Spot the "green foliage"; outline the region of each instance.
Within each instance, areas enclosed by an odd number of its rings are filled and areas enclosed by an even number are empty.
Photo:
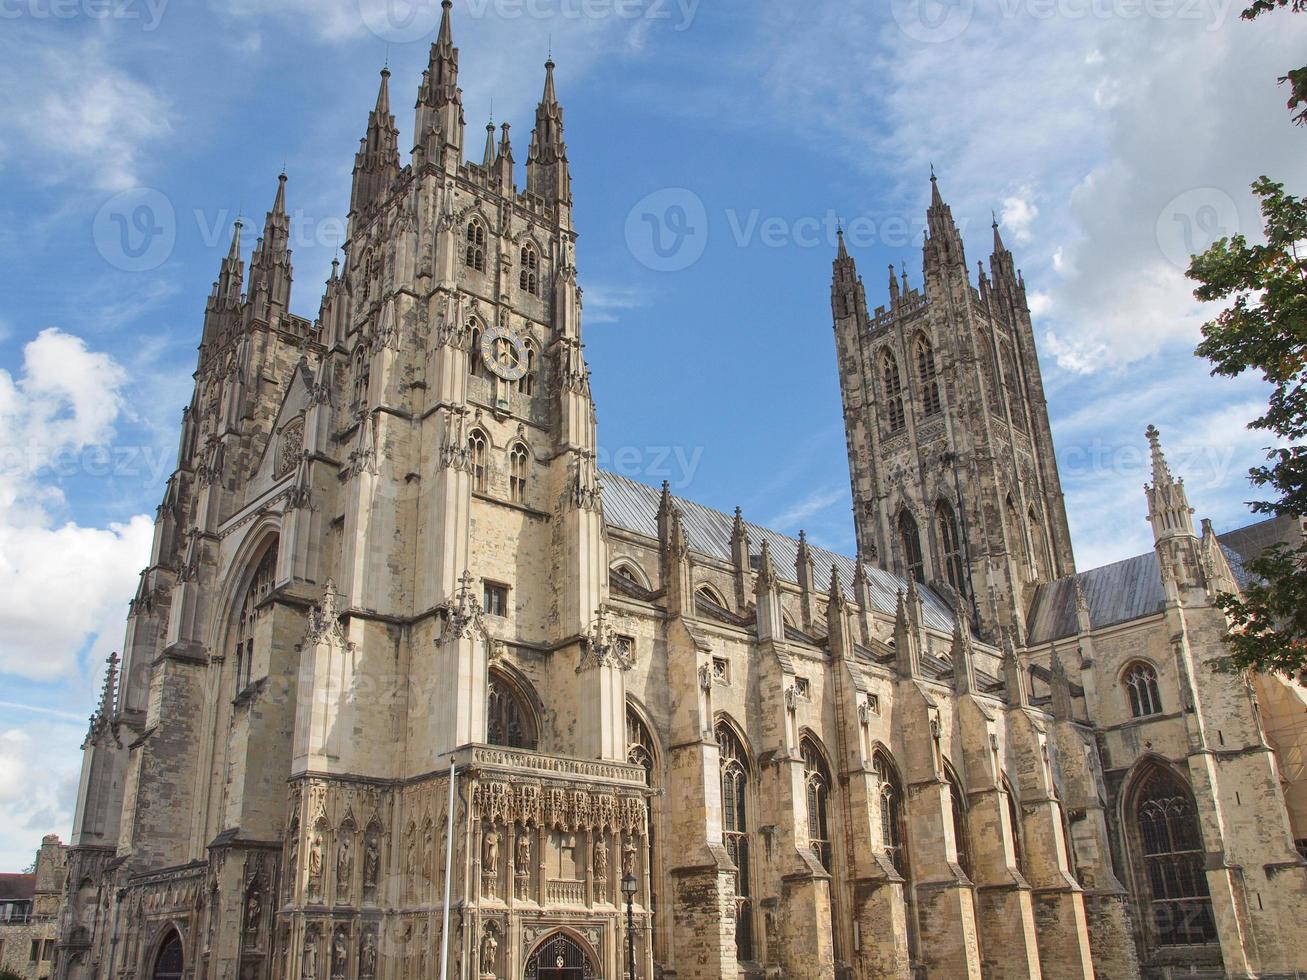
[[[1279,515],[1307,515],[1307,446],[1302,445],[1307,429],[1307,201],[1285,193],[1283,185],[1262,176],[1251,188],[1261,201],[1266,244],[1250,245],[1243,235],[1217,240],[1206,253],[1194,257],[1187,275],[1200,284],[1194,293],[1199,300],[1230,303],[1215,319],[1205,325],[1197,354],[1213,362],[1213,374],[1236,377],[1250,371],[1259,372],[1272,389],[1267,411],[1249,426],[1275,435],[1283,444],[1268,449],[1267,464],[1249,471],[1253,484],[1272,490],[1275,499],[1251,504],[1254,511]],[[1283,671],[1307,679],[1307,546],[1294,550],[1281,545],[1250,562],[1247,570],[1259,579],[1239,597],[1227,595],[1218,600],[1233,622],[1228,638],[1230,668]]]
[[[1281,84],[1288,83],[1291,93],[1287,105],[1293,116],[1295,122],[1300,125],[1307,125],[1307,66],[1290,71],[1279,79]],[[1265,13],[1269,13],[1279,8],[1288,7],[1294,12],[1307,12],[1307,0],[1255,0],[1252,4],[1241,13],[1244,20],[1252,20]]]

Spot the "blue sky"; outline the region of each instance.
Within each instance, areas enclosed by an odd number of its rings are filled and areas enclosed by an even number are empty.
[[[1307,20],[1286,14],[1247,25],[1226,0],[894,0],[873,4],[724,0],[458,0],[454,11],[471,156],[479,158],[486,118],[510,122],[520,167],[552,44],[572,161],[587,342],[606,464],[640,480],[670,480],[682,494],[840,549],[852,548],[848,482],[828,301],[835,217],[843,217],[873,305],[884,302],[886,265],[906,263],[912,283],[920,283],[920,238],[932,161],[975,261],[988,257],[992,208],[1029,283],[1079,564],[1088,567],[1147,549],[1144,426],[1155,422],[1200,514],[1227,528],[1245,521],[1246,475],[1265,439],[1243,429],[1265,395],[1256,381],[1212,380],[1191,353],[1203,315],[1181,273],[1186,254],[1223,232],[1258,227],[1246,186],[1266,172],[1301,193],[1307,176],[1306,133],[1290,126],[1274,77],[1302,59]],[[24,866],[44,832],[68,833],[82,738],[106,655],[117,648],[190,387],[203,304],[238,212],[261,224],[284,164],[290,176],[296,312],[313,317],[347,206],[353,155],[387,57],[402,140],[412,139],[412,107],[439,6],[428,0],[2,0],[0,21],[0,461],[0,825],[0,869]]]

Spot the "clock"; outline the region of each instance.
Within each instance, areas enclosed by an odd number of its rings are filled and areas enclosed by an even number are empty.
[[[528,367],[524,343],[517,334],[501,326],[496,326],[487,329],[482,336],[480,354],[487,368],[502,379],[509,381],[517,381],[525,376]]]

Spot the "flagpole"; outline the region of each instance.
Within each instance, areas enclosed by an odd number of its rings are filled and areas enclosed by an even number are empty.
[[[449,776],[449,795],[447,821],[443,918],[440,975],[441,980],[448,980],[448,954],[450,923],[453,852],[455,789],[456,770],[455,759],[452,755]]]

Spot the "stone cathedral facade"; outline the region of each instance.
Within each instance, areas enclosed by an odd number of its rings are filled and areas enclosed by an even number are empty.
[[[631,938],[638,979],[1285,977],[1307,969],[1307,868],[1294,843],[1307,837],[1304,690],[1280,679],[1213,674],[1225,622],[1212,597],[1239,586],[1238,550],[1195,524],[1182,482],[1171,474],[1152,429],[1153,481],[1137,506],[1153,523],[1156,551],[1109,567],[1076,573],[1023,284],[997,233],[989,270],[972,282],[954,221],[934,184],[921,289],[890,273],[888,307],[870,310],[853,260],[841,243],[831,291],[860,549],[856,560],[596,469],[596,424],[583,345],[569,163],[551,62],[519,189],[509,128],[489,129],[481,162],[468,163],[449,0],[418,98],[412,157],[402,164],[386,71],[357,156],[347,245],[313,322],[292,314],[286,177],[246,266],[239,225],[206,307],[194,392],[126,635],[88,732],[55,973],[64,980],[620,980]]]

